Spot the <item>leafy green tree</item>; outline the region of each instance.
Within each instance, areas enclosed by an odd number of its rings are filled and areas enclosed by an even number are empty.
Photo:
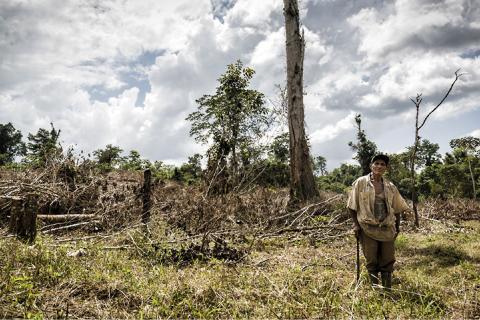
[[[94,155],[101,169],[110,170],[122,160],[121,155],[123,151],[120,147],[111,145],[113,144],[108,144],[104,149],[100,149],[93,151],[93,155]]]
[[[476,199],[476,181],[478,178],[474,173],[474,169],[472,169],[472,161],[475,156],[479,157],[480,151],[480,140],[479,138],[468,136],[470,137],[465,137],[451,140],[449,145],[453,148],[458,149],[465,152],[465,157],[467,161],[472,185],[473,193],[473,198]]]
[[[392,181],[397,187],[400,193],[405,197],[410,195],[410,173],[409,169],[410,157],[409,151],[397,154],[390,154],[389,157],[390,159],[388,169],[386,173],[386,178]]]
[[[239,151],[240,159],[240,171],[244,171],[249,170],[254,166],[259,164],[263,158],[265,151],[265,147],[259,144],[242,143],[240,146],[240,153]],[[239,173],[242,174],[242,172]]]
[[[6,124],[0,124],[0,166],[9,163],[13,162],[15,156],[24,155],[26,151],[25,145],[22,141],[22,135],[20,131],[14,128],[14,126],[10,122]]]
[[[173,170],[173,174],[171,178],[173,180],[178,182],[182,182],[183,180],[183,176],[179,169],[176,167],[174,167]]]
[[[365,132],[361,127],[361,115],[357,114],[355,117],[355,121],[357,126],[357,143],[349,142],[348,144],[351,148],[356,154],[354,158],[358,161],[362,169],[362,174],[365,175],[370,172],[370,162],[372,158],[377,152],[377,147],[375,143],[367,139]]]
[[[349,188],[356,179],[362,174],[362,170],[360,166],[356,165],[345,164],[341,164],[339,168],[336,168],[326,175],[318,177],[316,179],[320,190],[324,190],[342,193]]]
[[[226,73],[218,79],[219,84],[214,95],[205,95],[197,100],[198,110],[188,115],[186,119],[191,122],[190,135],[200,142],[206,144],[210,142],[214,143],[209,147],[209,171],[217,171],[219,163],[227,168],[233,179],[237,179],[239,164],[239,149],[242,144],[254,144],[256,139],[265,129],[268,124],[268,110],[264,103],[264,95],[256,90],[249,89],[250,81],[255,73],[253,69],[244,66],[240,60],[233,64],[228,65]]]
[[[421,139],[417,147],[415,163],[416,168],[428,167],[435,163],[441,163],[441,156],[438,152],[439,148],[439,144],[433,143],[426,139]],[[413,152],[413,145],[407,148],[409,153]]]
[[[436,163],[440,163],[441,161],[441,156],[438,152],[439,148],[439,146],[437,143],[433,143],[426,139],[422,139],[417,151],[417,156],[418,162],[419,164],[427,167],[432,165]]]
[[[473,197],[473,190],[470,178],[470,173],[468,163],[460,158],[455,159],[454,155],[447,154],[445,163],[435,163],[428,167],[426,167],[419,173],[417,181],[419,195],[425,197],[441,197],[442,199],[464,197]],[[479,158],[473,158],[471,163],[480,164]],[[480,174],[477,170],[477,176]]]
[[[269,155],[270,153],[271,158],[281,163],[288,163],[289,161],[289,133],[287,132],[276,136],[270,146]]]
[[[56,130],[53,124],[54,123],[50,123],[51,127],[51,131],[41,128],[39,129],[36,134],[29,133],[28,138],[29,142],[27,144],[27,158],[32,162],[37,165],[44,166],[48,164],[56,158],[60,156],[62,152],[62,148],[59,142],[59,137],[62,130]]]
[[[426,166],[420,173],[417,180],[419,195],[426,197],[439,197],[443,198],[454,197],[475,197],[476,190],[474,182],[480,177],[480,173],[478,169],[480,165],[480,159],[477,155],[477,152],[475,147],[476,139],[470,139],[466,138],[454,139],[450,142],[451,147],[455,149],[450,153],[446,153],[443,164],[440,162],[434,163],[430,166]]]
[[[471,186],[469,182],[468,175],[468,170],[466,164],[458,164],[454,164],[444,165],[439,167],[439,174],[441,178],[440,183],[445,189],[445,193],[452,197],[464,197],[471,196]]]
[[[152,165],[149,160],[143,159],[142,159],[139,152],[135,150],[131,150],[128,156],[124,158],[120,158],[121,166],[122,169],[127,170],[144,170],[152,167]]]
[[[163,180],[170,179],[174,176],[175,166],[165,164],[161,161],[155,161],[152,166],[151,168],[152,172],[155,176],[156,177]]]
[[[178,171],[181,176],[181,180],[188,184],[192,184],[198,182],[203,175],[203,171],[201,165],[201,161],[203,156],[197,153],[192,156],[188,157],[187,163],[182,164]]]
[[[142,160],[139,152],[135,150],[131,150],[126,160],[129,165],[129,169],[130,168],[134,170],[139,170],[144,169]]]
[[[361,173],[361,167],[355,165],[345,164],[340,164],[342,165],[338,168],[337,168],[332,171],[331,175],[334,179],[334,181],[341,183],[346,186],[351,186],[356,179],[358,178]]]
[[[445,199],[449,193],[448,186],[444,184],[445,180],[452,177],[445,177],[445,173],[451,172],[455,172],[456,166],[446,165],[439,163],[434,163],[433,165],[425,167],[418,176],[418,191],[420,196],[427,197],[440,197],[443,199]],[[450,185],[457,184],[456,177],[455,179],[450,181]],[[447,166],[452,166],[446,170]],[[457,170],[457,174],[459,173]]]
[[[259,169],[255,172],[257,177],[255,182],[259,185],[267,187],[274,187],[281,188],[288,187],[290,183],[290,172],[289,163],[281,162],[276,159],[270,159],[272,158],[262,160],[257,167]]]
[[[323,176],[327,174],[326,165],[326,158],[322,156],[317,156],[313,158],[312,159],[312,164],[314,172],[317,176]]]
[[[464,150],[460,148],[454,148],[451,153],[446,152],[444,159],[444,163],[447,164],[460,164],[467,161],[467,152]]]
[[[287,132],[276,136],[271,144],[263,149],[252,145],[245,145],[244,147],[249,159],[247,166],[244,166],[244,175],[242,176],[243,180],[247,184],[253,181],[254,182],[259,185],[267,187],[287,187],[290,182],[289,153],[289,137]],[[266,158],[262,158],[266,150],[268,157]]]

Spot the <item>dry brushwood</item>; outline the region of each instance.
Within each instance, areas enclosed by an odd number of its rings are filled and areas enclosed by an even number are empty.
[[[191,237],[199,234],[214,233],[219,233],[242,237],[249,234],[260,238],[298,233],[319,239],[343,232],[349,228],[346,222],[348,218],[342,204],[345,200],[344,195],[333,195],[320,202],[311,204],[293,212],[287,212],[288,196],[288,190],[271,190],[264,188],[257,188],[247,193],[230,193],[213,197],[204,197],[201,189],[196,187],[185,187],[179,192],[166,194],[161,188],[155,190],[154,196],[159,207],[159,212],[170,225],[182,230]]]
[[[36,169],[25,169],[21,171],[3,171],[0,180],[0,221],[6,222],[11,215],[12,199],[19,198],[25,199],[35,197],[38,216],[43,224],[47,223],[70,222],[55,229],[59,230],[69,230],[76,227],[90,228],[95,224],[95,229],[116,229],[124,227],[139,220],[141,209],[141,200],[138,194],[138,184],[140,180],[140,174],[135,172],[103,174],[96,172],[90,164],[79,165],[69,169],[75,172],[75,181],[71,176],[65,177],[65,166],[57,163],[46,168]],[[98,223],[81,224],[77,222],[94,218]]]
[[[480,202],[470,199],[461,199],[457,198],[448,200],[442,199],[434,198],[432,199],[428,199],[422,203],[420,209],[422,212],[422,217],[440,220],[480,220]]]
[[[74,229],[81,229],[88,232],[104,230],[110,232],[138,224],[147,220],[146,212],[153,219],[162,219],[173,229],[181,229],[187,238],[208,233],[221,237],[243,237],[248,234],[258,236],[274,236],[297,233],[314,237],[326,236],[339,231],[337,216],[342,216],[342,210],[329,209],[342,200],[340,196],[327,197],[327,200],[312,204],[293,212],[287,212],[288,190],[282,189],[273,190],[252,185],[237,192],[205,197],[208,187],[196,186],[184,186],[179,183],[154,181],[148,194],[152,194],[151,201],[145,201],[142,172],[116,171],[107,174],[101,173],[88,161],[78,164],[70,160],[53,162],[47,168],[25,169],[21,171],[7,170],[0,175],[0,221],[6,222],[11,210],[11,202],[14,197],[37,197],[39,231],[43,233],[69,232]]]

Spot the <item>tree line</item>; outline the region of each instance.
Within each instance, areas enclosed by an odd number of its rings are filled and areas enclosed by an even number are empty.
[[[441,155],[439,151],[439,145],[423,138],[417,149],[417,158],[414,164],[416,172],[415,181],[418,188],[416,201],[431,197],[444,199],[453,198],[475,198],[479,196],[478,188],[476,188],[480,181],[480,139],[475,137],[465,137],[450,140],[451,151]],[[376,144],[369,140],[365,149],[360,148],[355,157],[358,161],[358,165],[343,164],[326,175],[317,178],[320,189],[338,192],[345,191],[357,177],[365,174],[365,164],[377,150]],[[401,194],[405,197],[411,198],[411,176],[410,172],[412,147],[410,145],[403,153],[389,154],[390,160],[389,169],[386,175],[398,188]]]
[[[113,170],[141,170],[150,169],[156,178],[173,180],[187,184],[204,184],[210,195],[244,190],[255,186],[276,187],[288,187],[291,180],[290,140],[286,122],[284,97],[278,108],[267,107],[264,94],[250,88],[250,82],[256,71],[246,66],[240,61],[228,65],[225,73],[218,80],[219,84],[214,94],[203,96],[196,100],[198,108],[186,118],[191,124],[191,136],[208,147],[206,153],[191,155],[186,162],[178,166],[168,165],[160,161],[151,161],[143,158],[137,150],[131,150],[126,155],[120,147],[110,144],[87,155],[80,154],[84,164],[90,165],[101,173]],[[480,139],[474,136],[450,140],[452,150],[444,155],[439,154],[439,145],[426,139],[421,140],[415,150],[414,166],[416,171],[415,181],[418,188],[417,197],[461,197],[476,198],[478,191],[477,185],[480,178]],[[52,124],[49,129],[40,128],[36,133],[29,133],[26,142],[22,140],[23,134],[10,123],[0,125],[0,166],[15,166],[44,167],[60,162],[75,161],[72,148],[64,150],[60,142],[61,131]],[[309,164],[312,168],[316,187],[323,191],[344,192],[358,176],[368,174],[370,158],[379,151],[376,144],[368,138],[362,127],[362,117],[358,113],[354,119],[357,131],[356,140],[347,144],[354,153],[359,165],[344,164],[328,173],[326,169],[326,159],[321,155],[309,156]],[[404,196],[411,197],[411,166],[413,147],[408,147],[405,152],[390,155],[390,169],[387,175],[397,186]],[[265,133],[273,127],[280,128],[279,133],[271,139],[265,139]]]

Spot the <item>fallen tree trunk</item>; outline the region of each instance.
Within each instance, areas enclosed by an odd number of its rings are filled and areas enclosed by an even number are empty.
[[[93,221],[82,222],[69,225],[51,229],[43,231],[41,232],[44,234],[49,234],[57,231],[64,230],[68,230],[80,227],[98,223],[98,224],[101,223],[97,220],[91,220]]]
[[[37,215],[37,219],[44,221],[53,222],[61,222],[74,221],[76,220],[81,221],[92,220],[90,219],[100,218],[96,215],[92,214],[65,214],[61,215]]]

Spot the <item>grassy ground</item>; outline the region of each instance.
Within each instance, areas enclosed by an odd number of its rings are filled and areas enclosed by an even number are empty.
[[[236,246],[251,250],[241,262],[234,263],[216,259],[198,260],[185,264],[171,263],[172,252],[152,245],[143,239],[139,230],[126,231],[107,238],[97,238],[73,242],[60,242],[48,236],[40,236],[35,245],[29,246],[11,238],[0,239],[0,317],[51,318],[57,317],[82,318],[168,318],[246,318],[453,318],[480,318],[480,222],[465,222],[454,224],[431,221],[421,230],[401,234],[397,240],[397,269],[391,294],[384,294],[382,290],[373,290],[368,286],[364,269],[359,286],[355,282],[355,244],[353,236],[332,239],[324,242],[301,240],[290,242],[283,238],[254,240],[248,237]],[[161,241],[165,231],[158,227],[151,232]]]

